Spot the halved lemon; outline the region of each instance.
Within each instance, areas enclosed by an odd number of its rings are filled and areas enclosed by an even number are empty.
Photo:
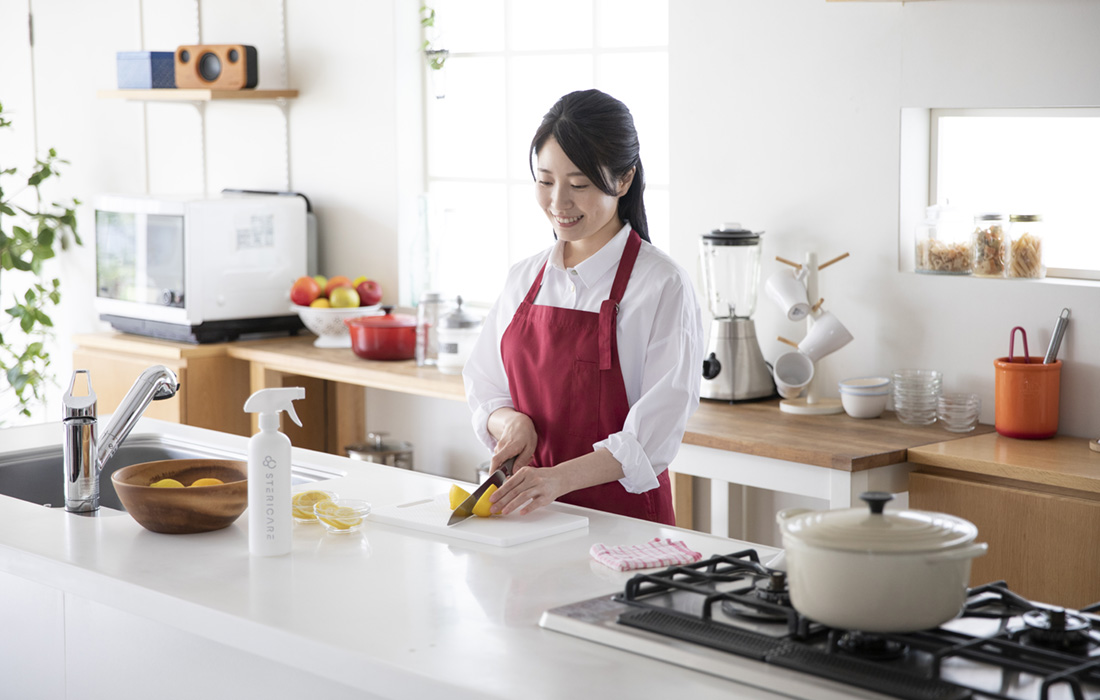
[[[150,484],[151,487],[158,488],[184,488],[184,485],[176,479],[166,478],[157,481]]]
[[[449,493],[449,498],[450,508],[453,510],[463,503],[470,495],[467,491],[456,485],[451,485]]]
[[[479,499],[472,510],[473,514],[479,517],[487,518],[491,516],[490,508],[492,504],[490,502],[490,497],[497,489],[496,485],[492,484]]]
[[[204,486],[221,485],[225,483],[217,478],[209,477],[196,479],[190,486],[193,487],[200,486],[198,487]]]

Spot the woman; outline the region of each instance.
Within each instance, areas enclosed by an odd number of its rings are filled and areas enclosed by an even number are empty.
[[[555,500],[674,525],[668,466],[677,453],[688,418],[698,406],[702,358],[702,318],[689,277],[671,258],[650,244],[643,199],[644,177],[633,119],[624,104],[598,90],[566,94],[547,112],[531,143],[537,202],[549,219],[557,240],[553,247],[512,267],[502,294],[493,307],[463,372],[475,433],[494,451],[491,470],[515,456],[515,472],[491,498],[492,513],[528,513]]]

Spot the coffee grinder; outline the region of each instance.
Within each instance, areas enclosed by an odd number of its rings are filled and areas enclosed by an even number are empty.
[[[752,232],[734,223],[702,235],[700,249],[704,291],[712,318],[708,346],[703,364],[701,398],[729,401],[742,401],[766,398],[775,395],[775,385],[756,338],[755,328],[751,317],[755,310],[761,266],[761,232]]]

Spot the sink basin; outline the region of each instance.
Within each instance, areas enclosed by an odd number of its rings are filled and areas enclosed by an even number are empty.
[[[62,446],[52,447],[0,455],[0,494],[42,505],[64,508],[63,457]],[[163,436],[133,435],[125,441],[106,465],[100,477],[100,506],[120,510],[124,509],[114,489],[110,476],[114,471],[133,464],[169,459],[194,458],[247,459],[242,454],[205,447]],[[326,480],[339,475],[311,468],[294,466],[292,470],[292,483],[297,484]]]

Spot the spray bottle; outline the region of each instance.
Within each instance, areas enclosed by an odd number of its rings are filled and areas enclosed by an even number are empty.
[[[250,439],[248,451],[248,524],[250,553],[255,556],[275,556],[289,553],[291,549],[291,440],[279,430],[280,422],[279,412],[286,411],[297,425],[302,425],[293,407],[292,401],[305,398],[305,389],[300,387],[262,389],[249,397],[244,406],[244,412],[259,413],[259,431]]]

